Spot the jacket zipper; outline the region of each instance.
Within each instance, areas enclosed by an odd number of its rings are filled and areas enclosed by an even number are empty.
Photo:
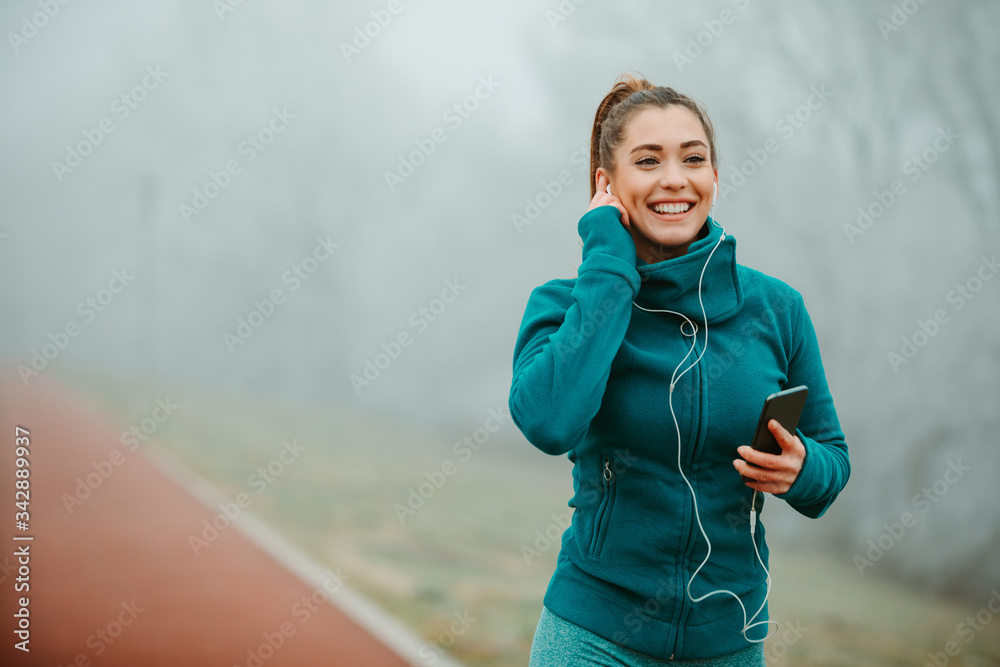
[[[696,455],[703,443],[698,441],[698,434],[701,430],[701,422],[704,409],[704,399],[697,401],[697,416],[692,407],[691,421],[698,420],[698,426],[693,443],[689,440],[682,454],[688,453],[687,470],[686,474],[690,477],[694,477],[694,467]],[[693,568],[685,568],[683,564],[679,566],[681,575],[678,582],[681,589],[680,594],[681,603],[680,608],[680,617],[685,618],[687,614],[687,608],[689,603],[687,586],[691,574],[685,570],[693,570]],[[684,545],[683,553],[687,553],[695,538],[695,528],[692,508],[690,517],[687,523],[687,535]],[[691,379],[692,385],[697,377],[698,389],[704,386],[706,372],[700,363],[697,367],[697,375],[692,372]],[[670,659],[674,659],[683,626],[679,624],[672,649]],[[685,465],[684,456],[681,456],[681,465]],[[700,390],[698,394],[700,398],[702,394]],[[687,560],[685,556],[680,562]],[[695,348],[699,347],[696,340]],[[682,447],[682,442],[677,444]]]
[[[603,465],[601,473],[602,483],[602,497],[595,516],[595,522],[590,552],[592,556],[599,556],[604,541],[605,525],[611,509],[614,477],[611,457],[604,455],[602,461]]]

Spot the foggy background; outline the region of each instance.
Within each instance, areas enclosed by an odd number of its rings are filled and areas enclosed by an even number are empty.
[[[1000,44],[1000,4],[986,0],[961,2],[542,2],[468,3],[401,0],[393,14],[384,2],[72,2],[25,39],[23,19],[40,11],[38,3],[19,0],[0,7],[6,44],[0,50],[0,347],[4,365],[23,368],[72,321],[80,330],[41,372],[57,376],[63,363],[101,367],[126,375],[225,387],[315,405],[327,405],[459,435],[481,426],[488,409],[506,409],[514,342],[530,289],[552,278],[573,276],[581,253],[576,223],[588,207],[589,139],[596,106],[622,71],[639,72],[655,84],[672,86],[704,103],[717,129],[721,190],[714,215],[738,241],[737,261],[784,280],[803,293],[819,337],[824,364],[852,458],[852,479],[825,517],[808,523],[775,502],[766,514],[772,553],[788,543],[826,551],[851,567],[904,511],[919,519],[863,577],[889,578],[913,589],[982,604],[1000,579],[1000,437],[1000,284],[995,263],[1000,246]],[[351,380],[407,332],[411,341],[368,385]],[[527,470],[545,458],[508,425],[509,454]],[[116,271],[134,277],[98,312],[80,306],[112,284]],[[451,284],[461,286],[441,313],[420,315]],[[970,469],[955,484],[937,485],[952,462]],[[778,148],[761,164],[751,162],[770,138]],[[925,514],[914,497],[926,488],[935,498]],[[290,278],[295,265],[314,269],[305,280]],[[314,256],[320,238],[336,249]],[[283,301],[261,306],[278,289]]]

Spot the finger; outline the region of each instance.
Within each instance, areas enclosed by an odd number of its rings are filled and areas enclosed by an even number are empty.
[[[770,474],[766,469],[755,467],[740,459],[735,459],[733,462],[735,468],[741,475],[757,482],[763,482],[770,481]]]
[[[801,462],[804,455],[798,451],[791,451],[776,455],[757,451],[747,446],[742,446],[736,451],[746,459],[749,469],[762,469],[774,475],[785,475],[789,474],[796,475],[801,468]]]
[[[768,427],[783,452],[790,452],[795,450],[797,445],[797,438],[787,431],[780,423],[773,419],[768,422]]]
[[[619,208],[621,212],[621,216],[622,224],[628,229],[630,229],[630,223],[629,216],[627,211],[622,204]]]
[[[756,468],[737,458],[733,463],[738,472],[745,478],[744,482],[748,487],[753,488],[759,491],[773,493],[781,493],[788,488],[789,482],[786,475],[780,472]]]
[[[775,495],[780,495],[788,491],[788,489],[791,487],[785,484],[767,483],[746,483],[746,486],[763,493],[769,493]]]
[[[749,446],[745,445],[737,448],[737,453],[741,456],[749,463],[763,468],[774,469],[780,467],[783,461],[779,455],[770,454],[756,450]]]

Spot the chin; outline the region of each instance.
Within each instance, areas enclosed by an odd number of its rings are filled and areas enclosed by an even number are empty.
[[[671,249],[687,245],[697,240],[701,226],[697,229],[688,233],[681,233],[661,234],[647,237],[649,243],[656,248]]]
[[[698,238],[701,225],[698,230],[688,233],[675,233],[652,235],[643,235],[645,251],[639,253],[641,258],[644,254],[650,257],[643,259],[649,263],[655,263],[676,257],[686,251],[687,247]]]

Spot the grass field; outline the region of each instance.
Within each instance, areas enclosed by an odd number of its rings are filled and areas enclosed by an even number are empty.
[[[526,666],[533,631],[559,548],[555,543],[529,562],[521,552],[564,513],[571,492],[570,463],[532,450],[509,421],[465,461],[456,456],[451,447],[464,433],[438,433],[336,406],[299,404],[195,386],[168,385],[86,369],[62,367],[58,376],[99,412],[127,427],[149,416],[156,399],[168,397],[180,406],[151,436],[176,459],[229,496],[246,491],[253,499],[251,510],[319,562],[348,574],[348,583],[429,640],[451,645],[449,627],[457,614],[468,619],[448,654],[470,667]],[[959,623],[985,608],[936,599],[869,575],[861,579],[848,560],[771,548],[771,568],[775,578],[769,608],[780,629],[766,645],[769,665],[931,665],[929,653],[940,653],[937,663],[970,667],[1000,664],[1000,620],[984,623],[972,638],[956,634]],[[291,463],[275,464],[284,442],[294,440],[303,450]],[[397,513],[425,481],[423,504],[411,513]],[[451,474],[435,475],[449,458],[456,465]],[[954,658],[943,653],[949,641],[960,651]],[[271,465],[267,479],[254,473]]]

